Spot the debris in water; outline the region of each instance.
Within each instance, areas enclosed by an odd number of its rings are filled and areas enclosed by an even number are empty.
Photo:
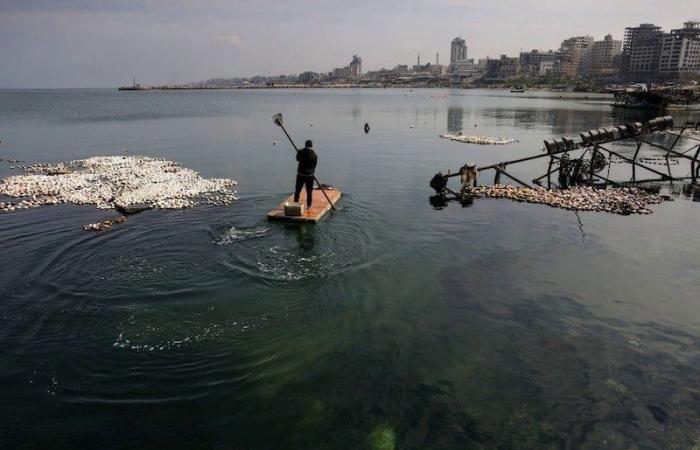
[[[568,210],[605,212],[622,215],[639,214],[650,214],[653,212],[646,206],[663,202],[661,197],[636,188],[618,188],[598,189],[590,187],[574,187],[564,190],[549,190],[543,187],[528,188],[505,185],[492,185],[467,188],[466,194],[475,197],[498,198],[505,198],[520,202],[543,204]]]
[[[237,200],[236,191],[232,189],[237,183],[230,179],[205,179],[193,170],[181,167],[178,163],[159,158],[140,156],[99,156],[86,159],[54,164],[38,164],[25,168],[25,174],[7,177],[0,182],[0,194],[12,197],[26,198],[17,203],[0,203],[0,210],[7,212],[39,206],[61,203],[71,203],[81,205],[90,204],[102,209],[117,209],[124,212],[154,208],[176,209],[193,207],[201,203],[227,205]]]
[[[456,135],[446,134],[440,135],[441,138],[455,141],[464,143],[484,145],[505,145],[519,142],[518,140],[510,138],[498,137],[479,136],[473,135],[464,135],[460,133]]]
[[[102,231],[106,230],[110,228],[115,224],[123,223],[128,218],[125,216],[121,216],[115,219],[107,220],[102,222],[83,225],[83,229],[86,231]]]

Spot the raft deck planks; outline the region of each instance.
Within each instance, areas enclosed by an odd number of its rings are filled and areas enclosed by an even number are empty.
[[[312,193],[313,199],[311,208],[307,210],[303,216],[286,216],[284,213],[284,206],[285,202],[293,202],[293,195],[291,195],[267,214],[268,220],[276,220],[298,222],[316,223],[331,209],[331,205],[319,188],[315,188]],[[334,206],[341,197],[341,191],[334,188],[325,188],[325,191]],[[302,203],[306,203],[306,192],[302,191],[299,201]]]

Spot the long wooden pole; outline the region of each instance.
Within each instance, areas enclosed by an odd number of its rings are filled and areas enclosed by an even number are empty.
[[[331,206],[332,210],[336,210],[336,209],[333,203],[330,199],[320,183],[314,173],[313,177],[319,188]],[[276,123],[280,126],[292,145],[294,149],[298,152],[299,150],[290,136],[282,123],[277,121]]]

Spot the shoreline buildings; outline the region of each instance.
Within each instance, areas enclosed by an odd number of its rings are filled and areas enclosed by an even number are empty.
[[[650,24],[642,24],[637,27],[630,27],[626,28],[622,55],[622,63],[621,72],[624,79],[630,81],[645,81],[649,80],[654,76],[658,64],[659,50],[659,44],[663,34],[661,27]]]
[[[333,80],[340,81],[351,80],[355,80],[359,79],[362,75],[362,58],[358,57],[357,55],[353,55],[351,62],[347,66],[336,68],[329,72],[328,77]]]
[[[458,63],[467,59],[467,48],[466,43],[464,39],[460,37],[457,37],[451,41],[451,49],[450,64],[453,65]]]
[[[659,26],[648,23],[626,28],[623,41],[614,39],[612,34],[608,34],[600,41],[589,35],[574,36],[563,40],[557,50],[534,49],[514,57],[503,54],[496,58],[469,59],[466,40],[459,35],[450,41],[450,64],[440,64],[439,53],[435,53],[435,61],[422,63],[420,53],[414,65],[398,64],[389,69],[382,69],[363,72],[363,60],[355,54],[348,65],[335,68],[328,72],[304,72],[298,75],[281,75],[273,77],[256,76],[248,78],[214,79],[188,85],[194,87],[274,86],[299,84],[310,85],[359,85],[464,86],[475,84],[502,83],[568,85],[575,84],[589,87],[597,83],[639,83],[700,81],[700,21],[686,21],[681,28],[665,32]]]
[[[700,72],[700,22],[689,22],[684,22],[684,28],[672,30],[670,34],[664,34],[661,41],[661,48],[659,54],[659,73],[662,78],[676,79],[687,73],[696,73]]]
[[[662,32],[661,27],[651,24],[642,24],[636,27],[626,27],[624,46],[622,52],[622,62],[621,75],[626,81],[643,82],[666,81],[676,81],[685,75],[700,74],[700,22],[694,21],[684,22],[683,28],[673,30],[669,33]]]
[[[557,64],[560,64],[561,58],[561,53],[551,50],[544,52],[537,49],[534,49],[529,52],[520,52],[519,61],[521,68],[521,72],[529,76],[542,77],[553,74]]]
[[[451,83],[457,83],[476,78],[481,73],[479,69],[475,64],[473,59],[468,59],[468,49],[466,45],[466,41],[461,37],[456,37],[451,42],[450,64],[449,68]]]
[[[593,43],[591,60],[592,64],[592,75],[599,77],[610,77],[618,74],[622,50],[622,41],[613,39],[612,35],[609,34],[604,37],[603,41],[596,41]]]
[[[563,41],[560,46],[560,52],[562,56],[561,74],[569,78],[584,77],[590,75],[591,65],[591,52],[593,45],[595,39],[591,36],[579,36],[569,38]]]

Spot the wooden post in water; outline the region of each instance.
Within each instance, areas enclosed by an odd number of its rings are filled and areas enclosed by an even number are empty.
[[[632,181],[636,181],[636,161],[642,144],[638,139],[637,142],[637,147],[633,158],[632,171]]]
[[[551,189],[551,181],[552,167],[554,160],[554,155],[550,156],[550,160],[548,165],[547,176],[547,189]],[[537,180],[537,181],[533,180],[533,182],[536,182],[540,180]]]
[[[596,156],[598,151],[597,149],[597,145],[593,147],[592,155],[590,160],[589,175],[589,185],[593,185],[594,169],[595,158]]]
[[[500,180],[500,174],[502,174],[516,182],[521,185],[528,188],[532,188],[528,184],[520,180],[507,172],[504,168],[506,166],[501,166],[503,167],[499,167],[495,168],[495,169],[497,173],[497,176]]]
[[[532,182],[536,184],[541,185],[540,181],[547,176],[548,180],[548,189],[551,189],[551,175],[559,171],[560,171],[560,167],[555,167],[543,175],[539,176],[539,177],[532,180]],[[550,166],[551,168],[551,163]]]
[[[700,168],[698,165],[698,156],[700,156],[700,143],[697,147],[697,150],[695,154],[691,163],[691,176],[692,184],[696,184],[698,176],[699,176]]]

